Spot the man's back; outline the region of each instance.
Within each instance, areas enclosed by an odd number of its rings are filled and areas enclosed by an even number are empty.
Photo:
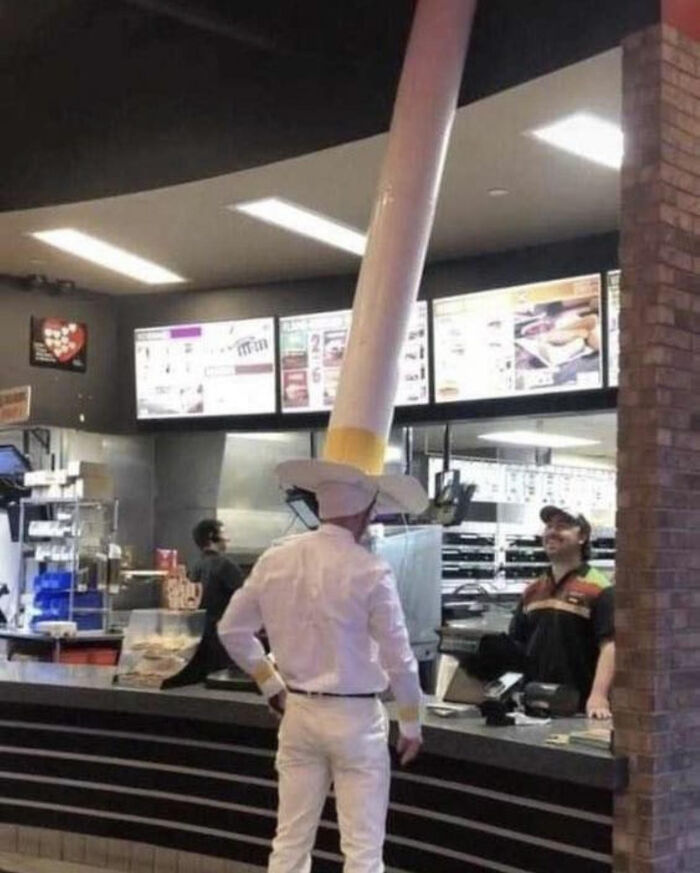
[[[260,559],[249,582],[255,592],[263,621],[278,667],[288,683],[305,690],[351,693],[384,690],[388,681],[380,664],[373,620],[383,603],[395,596],[395,586],[388,564],[358,545],[348,531],[334,525],[323,525],[319,530],[290,539],[271,549]]]

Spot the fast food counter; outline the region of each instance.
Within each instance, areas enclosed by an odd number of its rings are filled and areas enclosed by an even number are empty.
[[[275,821],[275,722],[259,695],[207,690],[200,686],[158,691],[112,686],[112,668],[24,662],[0,664],[0,732],[0,821],[93,836],[127,838],[153,846],[167,846],[264,868]],[[583,720],[560,720],[547,726],[486,728],[481,719],[442,719],[426,716],[424,753],[408,770],[394,769],[385,856],[389,871],[463,873],[492,870],[597,873],[611,870],[612,795],[626,786],[626,761],[600,749],[545,746],[546,737],[585,727]],[[332,798],[326,805],[315,851],[314,873],[339,873],[342,867]]]

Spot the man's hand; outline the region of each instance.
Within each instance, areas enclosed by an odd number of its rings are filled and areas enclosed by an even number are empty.
[[[417,757],[422,745],[422,739],[418,738],[412,739],[399,734],[396,747],[401,766],[405,766]]]
[[[268,706],[280,720],[283,716],[285,711],[287,691],[283,690],[268,699]]]
[[[589,718],[598,719],[610,719],[612,716],[609,700],[604,696],[592,692],[586,704],[586,713]]]

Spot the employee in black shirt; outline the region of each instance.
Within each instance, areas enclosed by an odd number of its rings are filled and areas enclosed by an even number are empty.
[[[584,517],[553,506],[545,506],[539,515],[544,523],[543,547],[552,566],[526,588],[510,625],[509,635],[524,650],[526,679],[568,685],[579,690],[581,704],[590,718],[610,718],[609,696],[613,678],[615,657],[613,587],[603,574],[589,565],[591,526]]]
[[[229,540],[226,536],[222,521],[208,518],[200,521],[192,531],[193,538],[201,553],[190,572],[190,581],[202,584],[202,596],[200,608],[206,611],[205,630],[196,658],[201,678],[209,673],[226,668],[232,664],[217,635],[216,626],[223,614],[233,593],[243,585],[243,576],[238,566],[225,555]]]

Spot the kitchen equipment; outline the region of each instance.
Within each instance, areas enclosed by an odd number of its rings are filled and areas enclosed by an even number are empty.
[[[76,635],[77,631],[77,623],[74,621],[40,621],[35,624],[35,630],[40,633],[46,634],[50,636],[58,638],[63,637],[72,637]]]

